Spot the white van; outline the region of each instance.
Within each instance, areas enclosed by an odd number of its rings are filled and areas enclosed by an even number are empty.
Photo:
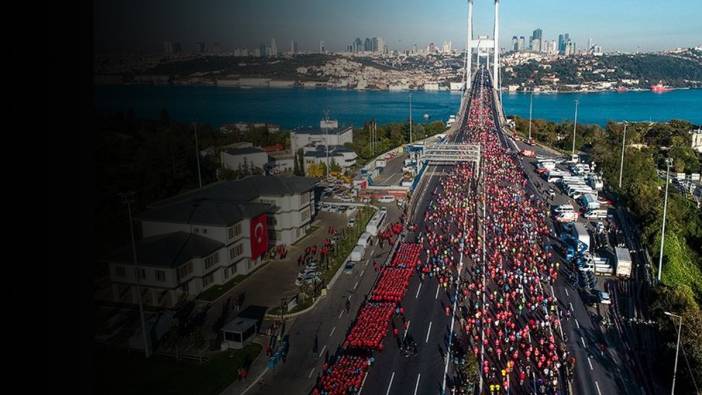
[[[570,212],[563,212],[559,214],[555,217],[558,222],[565,222],[565,223],[569,222],[573,222],[577,221],[578,217],[578,216],[577,212],[572,211]]]
[[[573,212],[575,211],[573,206],[569,204],[563,204],[565,205],[560,205],[555,208],[554,211],[555,213],[559,214],[565,212]]]
[[[601,209],[597,209],[593,210],[589,210],[584,214],[585,218],[590,219],[600,219],[607,218],[607,210]]]
[[[369,232],[363,232],[360,237],[357,243],[357,245],[361,246],[365,249],[368,245],[372,236]]]

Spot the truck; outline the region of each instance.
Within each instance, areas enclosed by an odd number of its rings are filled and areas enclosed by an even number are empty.
[[[379,168],[383,168],[386,167],[386,160],[382,159],[377,159],[375,163],[375,166]]]
[[[590,175],[587,180],[588,184],[589,185],[594,189],[598,191],[602,190],[604,185],[602,179],[599,177],[594,175]]]
[[[588,193],[584,193],[586,194],[583,194],[581,200],[584,208],[588,210],[596,210],[600,208],[600,204],[598,200],[596,195]]]
[[[365,252],[365,248],[362,246],[358,245],[356,246],[355,246],[350,255],[350,261],[355,262],[359,262],[361,261],[363,257]]]
[[[521,152],[523,156],[532,158],[536,156],[535,152],[532,150],[522,150],[522,152]]]
[[[630,254],[628,249],[620,247],[615,247],[616,261],[616,275],[619,277],[629,278],[631,275],[632,266],[632,262]]]
[[[573,229],[573,237],[578,240],[586,246],[589,251],[590,245],[590,236],[587,230],[583,224],[575,222]]]

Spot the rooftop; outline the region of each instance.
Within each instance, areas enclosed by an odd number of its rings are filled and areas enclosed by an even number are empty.
[[[189,261],[194,258],[201,258],[209,255],[222,247],[223,244],[214,240],[195,234],[183,232],[174,232],[161,235],[157,235],[140,240],[136,242],[136,252],[138,265],[143,266],[150,266],[170,268],[175,268]],[[128,245],[117,250],[105,260],[111,262],[133,265],[133,259],[131,245]]]
[[[261,148],[255,147],[246,147],[242,148],[229,148],[224,150],[227,154],[234,155],[244,155],[248,154],[265,153]]]
[[[196,199],[205,200],[216,200],[234,202],[249,202],[261,196],[280,196],[297,194],[312,190],[318,181],[312,178],[296,176],[272,176],[254,175],[238,180],[217,182],[206,186],[201,189],[191,191],[154,203],[150,208],[155,208],[182,202],[189,202]]]
[[[227,200],[200,198],[192,199],[150,209],[145,212],[140,216],[141,220],[162,222],[179,223],[219,226],[229,226],[237,223],[244,219],[253,218],[263,213],[271,211],[272,207],[268,204],[249,202],[235,202]]]
[[[298,134],[304,134],[319,135],[332,134],[330,135],[338,134],[342,134],[353,130],[352,126],[346,126],[348,127],[332,128],[334,129],[327,128],[323,129],[319,128],[301,128],[293,130],[291,133]]]

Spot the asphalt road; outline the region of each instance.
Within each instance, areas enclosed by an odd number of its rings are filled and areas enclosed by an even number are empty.
[[[576,372],[572,385],[574,394],[643,394],[641,380],[641,376],[635,373],[636,366],[632,366],[628,351],[624,346],[627,336],[617,325],[604,329],[600,324],[600,317],[612,318],[609,307],[605,305],[590,308],[584,304],[581,293],[567,281],[570,271],[566,265],[562,265],[559,278],[553,291],[564,309],[571,309],[572,318],[563,320],[564,333],[568,339],[567,344],[570,351],[576,358]],[[527,175],[532,192],[544,197],[535,187],[555,189],[557,193],[553,201],[554,205],[570,203],[577,207],[577,202],[559,191],[558,188],[542,179],[535,171],[534,159],[521,158],[521,164]],[[597,289],[610,291],[615,304],[633,296],[626,293],[631,285],[625,280],[619,280],[613,277],[603,278],[599,277]],[[539,156],[553,156],[552,153],[538,146],[528,146],[521,142],[515,142],[520,149],[534,149]],[[555,223],[550,223],[555,239],[554,244],[558,243]],[[578,220],[592,230],[592,226],[581,216]],[[605,351],[600,350],[599,344],[607,344]],[[555,252],[560,251],[556,247]],[[611,313],[615,313],[613,308]]]
[[[367,248],[364,260],[356,264],[351,274],[342,273],[325,298],[311,311],[303,315],[286,321],[287,331],[290,341],[290,346],[286,362],[282,362],[265,373],[262,378],[247,394],[305,394],[311,391],[320,372],[325,354],[333,355],[345,338],[348,329],[366,295],[370,292],[378,274],[373,268],[372,261],[383,262],[387,257],[392,246],[385,244],[382,249],[376,242]],[[399,219],[401,213],[395,203],[385,205],[388,209],[388,221],[393,222]],[[345,300],[351,296],[351,307],[348,313],[345,309]],[[317,339],[317,354],[313,353],[315,335]]]
[[[418,354],[407,358],[400,352],[397,339],[390,333],[384,340],[384,351],[375,353],[376,362],[369,370],[361,390],[362,394],[440,394],[446,366],[445,359],[450,320],[444,313],[444,307],[449,301],[448,296],[435,279],[429,277],[423,281],[416,275],[411,278],[408,290],[402,302],[409,325],[408,330],[400,332],[400,336],[412,336],[418,344]],[[560,276],[554,287],[546,286],[546,294],[555,295],[560,303],[560,314],[570,310],[572,317],[563,319],[563,331],[568,349],[577,359],[574,379],[568,385],[569,392],[576,394],[641,394],[635,367],[628,355],[621,326],[616,325],[603,329],[598,316],[610,317],[610,308],[586,307],[578,290],[568,282],[569,267],[562,263]],[[264,377],[263,382],[249,393],[271,394],[282,393],[307,393],[314,385],[322,360],[311,352],[316,334],[319,349],[333,353],[343,341],[352,320],[365,296],[370,290],[377,276],[371,264],[355,267],[353,275],[343,275],[330,294],[315,310],[290,323],[291,344],[287,362],[276,367]],[[416,209],[410,214],[410,222],[419,225],[418,233],[408,233],[405,241],[413,241],[425,230],[424,213],[432,198],[432,192],[438,186],[441,175],[451,168],[443,166],[431,166],[427,170],[423,184],[417,191]],[[614,298],[613,312],[623,306],[629,310],[633,304],[624,300],[632,295],[631,286],[609,278],[606,283],[611,290],[622,290]],[[528,189],[533,193],[541,196],[536,186],[546,183],[535,173],[533,164],[523,160],[521,164],[529,179]],[[381,253],[375,245],[371,250],[379,262],[387,257],[387,248]],[[350,313],[345,312],[344,301],[349,294],[353,299]],[[573,201],[558,193],[554,203]],[[554,244],[558,244],[556,228],[550,223]],[[536,146],[537,154],[545,156],[551,153]],[[515,144],[502,134],[503,144]],[[400,217],[396,211],[394,217]]]

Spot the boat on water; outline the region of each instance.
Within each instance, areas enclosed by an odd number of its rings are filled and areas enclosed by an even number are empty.
[[[659,83],[651,86],[651,91],[658,93],[666,92],[672,90],[672,88],[668,86],[663,85],[662,81],[659,81]]]

